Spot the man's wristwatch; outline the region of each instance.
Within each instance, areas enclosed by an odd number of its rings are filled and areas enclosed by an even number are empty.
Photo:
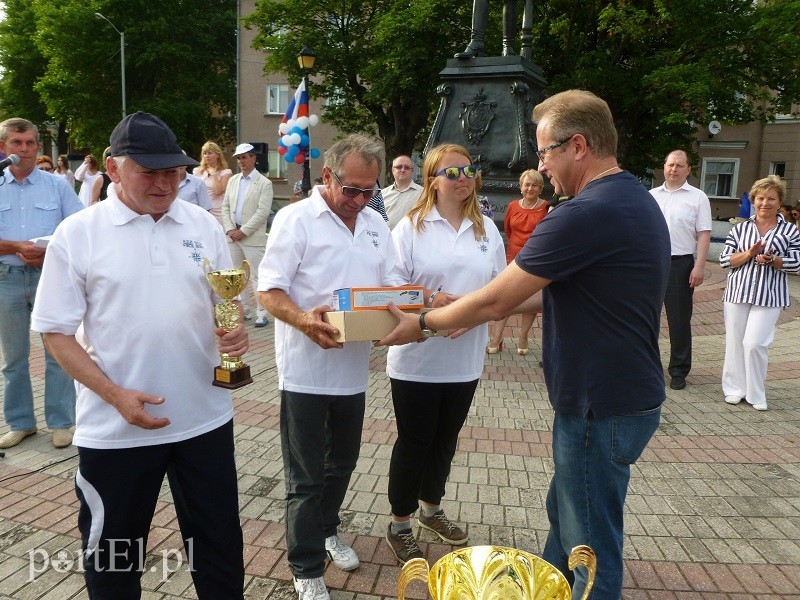
[[[425,313],[421,313],[419,319],[419,324],[422,334],[427,338],[435,336],[437,332],[428,328],[425,322]]]

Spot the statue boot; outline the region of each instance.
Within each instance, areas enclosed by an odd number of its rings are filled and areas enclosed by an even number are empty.
[[[468,45],[464,51],[455,54],[454,57],[460,59],[468,59],[482,56],[484,52],[484,41],[483,36],[474,31],[473,32],[472,37]]]

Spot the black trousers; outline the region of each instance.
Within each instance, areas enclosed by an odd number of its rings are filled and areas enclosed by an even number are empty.
[[[365,393],[339,396],[301,393],[281,390],[280,429],[286,491],[286,535],[287,557],[293,576],[298,579],[316,578],[323,575],[325,568],[325,538],[336,535],[340,521],[339,513],[359,456],[365,409]]]
[[[669,278],[664,302],[669,330],[670,346],[670,357],[668,368],[670,376],[686,377],[691,370],[692,354],[691,320],[693,309],[693,289],[689,284],[689,277],[695,263],[692,255],[672,256]]]
[[[445,492],[445,486],[457,444],[459,433],[465,421],[479,380],[461,383],[426,383],[391,379],[392,396],[398,432],[398,436],[393,448],[389,472],[388,495],[393,514],[397,516],[410,515],[418,509],[418,499],[434,505],[439,505]]]
[[[166,555],[158,552],[145,564],[145,554],[150,527],[164,475],[168,476],[184,546],[183,569],[190,569],[198,599],[242,599],[244,582],[243,541],[239,518],[238,493],[233,438],[232,421],[208,433],[177,443],[120,449],[94,449],[79,447],[79,468],[76,477],[76,491],[80,504],[78,524],[82,537],[86,586],[91,600],[138,600],[141,596],[141,577],[145,569],[153,570],[160,576],[169,575],[164,563]]]

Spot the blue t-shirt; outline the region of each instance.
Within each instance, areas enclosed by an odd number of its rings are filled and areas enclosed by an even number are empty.
[[[525,271],[553,281],[543,293],[543,358],[545,378],[552,406],[558,413],[601,418],[655,408],[665,400],[664,380],[658,345],[661,312],[670,266],[670,237],[664,217],[656,202],[637,179],[626,171],[590,183],[575,198],[557,207],[538,226],[516,258],[516,264]]]

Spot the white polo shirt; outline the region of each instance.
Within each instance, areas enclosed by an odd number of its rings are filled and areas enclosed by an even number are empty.
[[[435,290],[442,286],[442,291],[463,295],[483,287],[506,267],[504,243],[496,226],[490,218],[483,216],[485,235],[476,241],[473,223],[465,218],[457,232],[438,212],[435,206],[425,218],[425,230],[421,233],[416,231],[408,217],[404,217],[391,233],[397,250],[400,270],[407,284],[418,285]],[[464,382],[478,379],[483,372],[486,346],[488,339],[488,324],[482,324],[456,339],[433,337],[424,342],[389,347],[386,371],[391,378],[420,382]]]
[[[679,256],[694,254],[697,248],[697,232],[711,231],[712,227],[711,211],[708,196],[701,190],[685,182],[682,186],[674,191],[670,191],[663,185],[650,190],[651,195],[655,198],[666,219],[671,239],[671,256]]]
[[[118,199],[113,197],[86,209],[60,224],[49,243],[32,317],[32,330],[74,335],[83,322],[85,348],[104,373],[117,385],[166,398],[162,405],[148,405],[145,410],[154,417],[169,417],[171,424],[161,429],[147,430],[128,424],[116,409],[87,388],[78,385],[76,445],[91,448],[123,448],[175,442],[195,437],[221,426],[234,416],[229,390],[212,386],[213,368],[219,364],[212,304],[222,301],[211,291],[202,266],[206,256],[217,270],[232,268],[227,243],[216,219],[206,211],[188,202],[175,201],[160,220],[133,212]]]
[[[388,227],[379,213],[365,209],[357,215],[354,235],[328,206],[321,194],[322,186],[315,186],[309,199],[288,205],[277,212],[269,234],[265,254],[258,271],[258,291],[281,289],[303,310],[331,304],[332,291],[343,288],[401,285],[405,282],[394,271],[396,256]],[[296,328],[275,319],[275,347],[280,389],[293,392],[330,395],[350,395],[367,391],[368,367],[371,342],[347,342],[342,349],[323,349]]]

